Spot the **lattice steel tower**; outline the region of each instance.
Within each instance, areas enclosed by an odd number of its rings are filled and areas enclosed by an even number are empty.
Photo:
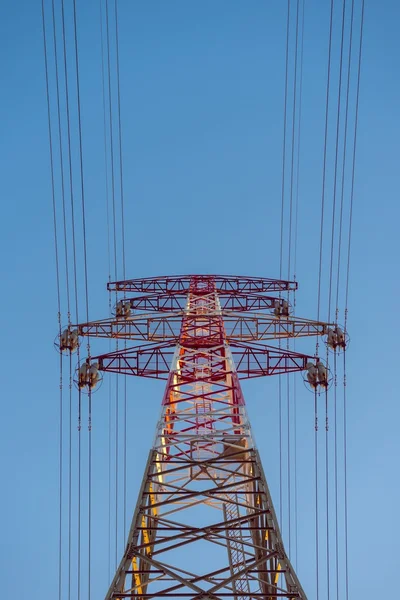
[[[128,598],[252,599],[307,599],[284,548],[276,515],[259,455],[254,444],[239,379],[302,371],[314,389],[327,384],[326,369],[318,358],[269,346],[259,342],[273,339],[325,335],[332,331],[326,323],[291,317],[288,302],[282,299],[282,293],[297,289],[297,283],[264,278],[209,275],[191,275],[128,280],[109,284],[109,290],[123,293],[125,298],[117,303],[114,318],[76,325],[62,334],[61,349],[74,350],[79,335],[142,341],[141,345],[91,358],[82,364],[78,376],[79,385],[91,389],[97,383],[100,371],[167,379],[161,414],[141,485],[124,554],[106,596],[106,600]]]

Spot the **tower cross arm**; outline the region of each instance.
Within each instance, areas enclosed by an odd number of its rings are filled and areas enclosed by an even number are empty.
[[[75,329],[80,337],[91,337],[121,339],[147,341],[163,341],[167,340],[178,341],[182,321],[183,311],[177,310],[169,313],[155,314],[140,314],[127,318],[116,318],[93,321],[76,325],[72,325],[71,329]]]
[[[241,276],[217,275],[210,276],[208,275],[182,275],[178,276],[167,276],[135,279],[131,279],[108,283],[106,288],[110,291],[145,293],[159,293],[161,294],[169,292],[188,291],[193,277],[198,281],[205,281],[204,290],[214,290],[218,293],[225,293],[244,292],[248,293],[261,292],[276,292],[296,290],[298,286],[297,282],[278,279],[257,277]]]
[[[162,293],[155,293],[127,298],[120,301],[123,305],[128,305],[131,311],[156,312],[170,312],[174,310],[181,310],[185,308],[187,297],[187,291],[179,291],[181,290]],[[271,311],[276,307],[276,303],[280,302],[277,297],[258,292],[252,293],[247,293],[239,291],[228,291],[219,293],[219,298],[222,309],[241,312],[253,311]]]
[[[334,326],[324,322],[295,317],[281,317],[277,318],[271,315],[267,315],[255,313],[239,313],[235,311],[230,311],[224,310],[222,313],[227,338],[230,340],[253,341],[303,337],[326,335],[329,328]]]
[[[268,376],[306,370],[309,362],[314,363],[316,359],[311,356],[287,350],[261,344],[232,342],[230,349],[235,365],[235,370],[239,379]],[[160,379],[168,379],[171,364],[175,351],[175,345],[171,343],[145,345],[124,349],[92,357],[92,361],[97,362],[99,370],[105,372]],[[217,347],[206,351],[189,349],[192,364],[206,356],[214,365],[214,378],[217,380],[231,376],[233,372],[227,361],[221,359],[225,353],[223,347]],[[175,375],[177,384],[187,380],[192,375],[189,368],[181,369]]]
[[[186,331],[189,323],[192,337],[197,337],[201,329],[204,337],[207,331],[212,332],[217,318],[221,315],[224,323],[224,334],[229,342],[234,341],[252,342],[269,340],[327,335],[329,329],[335,327],[334,324],[294,317],[280,318],[260,313],[223,310],[221,312],[209,311],[205,314],[180,309],[168,312],[134,314],[128,318],[116,318],[98,320],[71,326],[71,330],[76,330],[79,337],[90,337],[107,338],[155,342],[178,341],[182,330],[182,319],[186,319]]]

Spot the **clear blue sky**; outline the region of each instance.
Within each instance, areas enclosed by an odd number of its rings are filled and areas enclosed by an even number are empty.
[[[121,85],[125,183],[128,276],[135,277],[168,273],[212,272],[278,276],[286,3],[275,0],[120,1]],[[33,600],[57,596],[57,529],[58,357],[53,348],[57,325],[49,158],[40,1],[3,2],[0,21],[1,83],[0,149],[2,213],[2,328],[2,410],[0,448],[2,481],[0,562],[3,595]],[[367,0],[360,105],[349,323],[351,343],[348,356],[349,444],[349,557],[351,598],[369,600],[393,594],[393,576],[400,568],[399,397],[397,382],[400,326],[397,308],[399,292],[399,223],[400,85],[399,4],[393,0],[382,3]],[[300,176],[298,266],[298,315],[316,318],[320,207],[329,2],[307,0],[304,57],[304,88]],[[89,248],[90,317],[107,317],[108,301],[105,286],[108,277],[102,120],[99,1],[78,0],[79,39],[81,46],[83,135]],[[304,391],[300,380],[298,399],[299,427],[299,540],[298,573],[310,597],[314,598],[313,501],[313,397]],[[106,453],[107,383],[94,400],[93,598],[103,597],[108,581]],[[132,511],[163,392],[160,382],[129,381],[129,459],[128,506]],[[249,413],[275,500],[278,494],[277,382],[260,380],[244,385]],[[297,348],[312,353],[315,344],[304,339]],[[326,317],[326,302],[320,316]]]

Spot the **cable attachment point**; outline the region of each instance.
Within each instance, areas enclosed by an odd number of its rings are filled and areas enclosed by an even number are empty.
[[[276,317],[280,318],[281,317],[288,317],[290,313],[290,307],[288,301],[284,299],[280,299],[276,298],[274,302],[274,306],[273,313]]]
[[[82,391],[87,393],[91,393],[95,388],[98,389],[103,379],[99,371],[99,362],[91,362],[90,359],[86,359],[76,370],[76,377],[74,380],[75,385]]]
[[[61,334],[56,337],[54,344],[57,350],[61,353],[68,353],[72,354],[76,352],[79,346],[79,341],[78,330],[68,327],[62,330]]]
[[[130,301],[122,300],[121,300],[116,303],[115,310],[115,316],[118,318],[129,318],[131,314],[131,308]]]
[[[343,350],[343,351],[347,348],[349,341],[349,337],[346,331],[342,328],[337,325],[333,328],[327,328],[327,335],[326,344],[329,349],[335,352]]]
[[[330,374],[328,369],[319,358],[317,358],[315,364],[311,361],[306,364],[306,379],[304,379],[305,384],[310,387],[311,391],[317,391],[321,387],[327,390],[332,380],[329,376]]]

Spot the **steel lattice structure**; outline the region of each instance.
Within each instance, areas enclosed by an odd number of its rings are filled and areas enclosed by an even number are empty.
[[[301,371],[318,366],[318,358],[266,345],[262,341],[282,338],[327,335],[328,324],[281,314],[281,293],[297,289],[297,283],[265,278],[199,275],[126,280],[109,284],[109,290],[135,295],[118,302],[114,318],[75,325],[70,335],[105,337],[140,341],[141,345],[89,358],[78,384],[91,387],[97,379],[91,379],[90,372],[102,371],[166,379],[166,386],[154,444],[150,452],[123,556],[105,600],[128,598],[179,598],[204,599],[233,598],[237,600],[256,598],[271,600],[276,598],[307,599],[285,551],[276,515],[259,455],[255,447],[239,379]]]

